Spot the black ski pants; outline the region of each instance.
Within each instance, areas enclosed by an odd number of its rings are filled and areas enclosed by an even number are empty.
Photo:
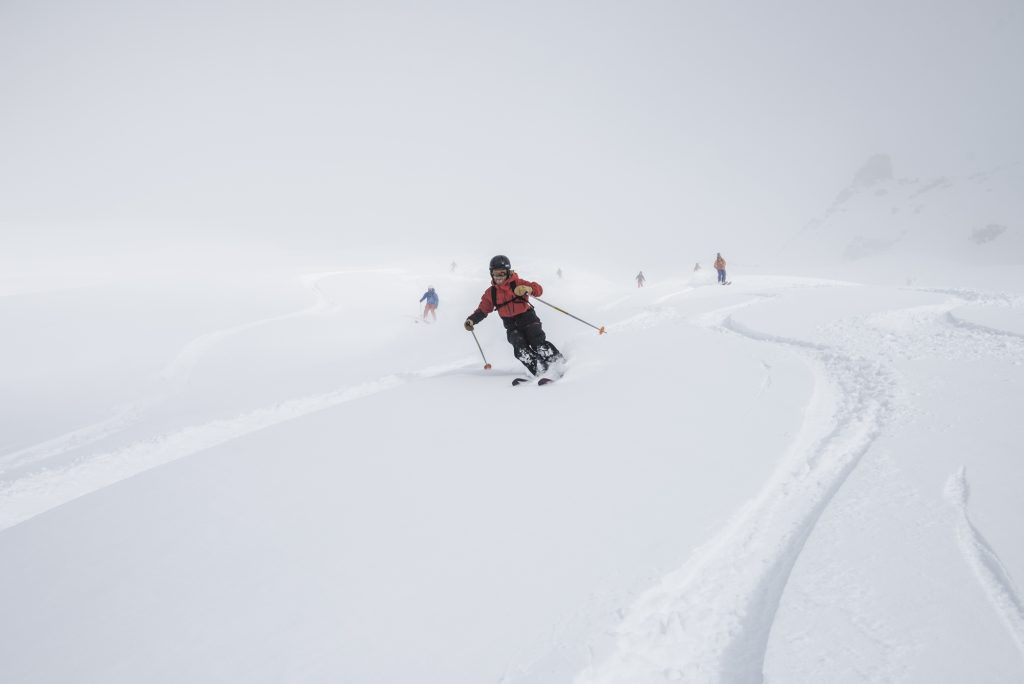
[[[534,376],[544,373],[550,365],[562,357],[558,349],[551,343],[547,341],[539,318],[534,310],[529,310],[516,316],[502,319],[505,328],[508,341],[513,347],[515,355]]]

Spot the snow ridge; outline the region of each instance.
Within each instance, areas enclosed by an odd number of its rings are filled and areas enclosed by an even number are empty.
[[[1014,307],[1024,305],[1024,297],[1014,293],[985,291],[962,288],[933,288],[917,287],[907,289],[915,291],[935,294],[950,295],[959,299],[978,304]]]
[[[44,469],[5,483],[0,483],[0,531],[69,501],[144,471],[270,426],[338,404],[391,388],[403,382],[396,376],[389,376],[376,381],[322,395],[292,400],[230,418],[213,420],[201,425],[189,426],[108,452],[82,457],[65,466]]]
[[[893,382],[883,367],[864,359],[845,356],[819,344],[778,337],[747,329],[725,314],[719,329],[761,342],[784,345],[798,350],[816,370],[816,389],[795,445],[760,495],[745,506],[729,526],[706,546],[696,550],[690,560],[638,599],[619,628],[616,648],[604,662],[587,668],[577,677],[577,684],[678,681],[712,683],[758,684],[763,681],[763,665],[772,624],[789,576],[820,517],[881,430]]]
[[[0,475],[68,452],[102,440],[127,428],[138,422],[144,412],[155,404],[157,400],[147,400],[131,404],[119,410],[112,416],[104,420],[63,434],[39,443],[0,456]]]
[[[946,320],[948,324],[962,328],[974,332],[979,332],[989,335],[1002,336],[1019,339],[1024,339],[1024,335],[1019,334],[1011,331],[995,328],[970,321],[956,315],[951,311],[946,313]]]
[[[190,341],[160,373],[160,377],[175,388],[180,388],[186,383],[194,368],[205,355],[218,344],[231,337],[256,328],[300,317],[330,314],[340,308],[321,287],[321,283],[329,278],[353,274],[388,272],[392,271],[360,271],[335,271],[304,274],[298,278],[299,282],[314,295],[315,299],[312,304],[300,310],[288,313],[256,320],[204,334]]]
[[[968,514],[969,486],[966,477],[966,467],[961,467],[959,471],[948,479],[944,492],[947,500],[956,510],[956,533],[961,553],[988,599],[1006,627],[1009,634],[1024,658],[1024,605],[1009,574],[997,554],[977,528],[973,525]]]
[[[442,375],[467,366],[466,360],[428,368],[415,372],[389,375],[376,380],[326,393],[289,400],[229,418],[215,419],[202,424],[188,426],[133,443],[112,451],[82,456],[65,465],[43,469],[9,481],[0,481],[0,530],[10,527],[66,502],[150,469],[277,424],[400,386],[410,381]]]
[[[336,308],[321,287],[321,283],[328,278],[350,274],[388,272],[392,271],[358,271],[336,271],[304,274],[298,278],[299,282],[315,296],[314,302],[298,311],[256,320],[203,334],[188,342],[159,373],[165,389],[146,398],[121,408],[110,418],[0,456],[0,474],[40,462],[100,441],[138,423],[148,411],[185,387],[193,369],[209,351],[225,340],[240,333],[262,326],[299,317],[328,314]]]

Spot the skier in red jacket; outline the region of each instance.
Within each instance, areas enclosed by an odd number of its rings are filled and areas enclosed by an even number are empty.
[[[540,284],[523,279],[511,268],[510,260],[506,256],[498,255],[490,260],[491,286],[484,292],[479,306],[465,321],[464,326],[469,332],[493,311],[497,310],[505,328],[508,341],[513,347],[516,358],[522,362],[533,375],[543,374],[551,365],[563,358],[560,352],[552,343],[547,341],[541,322],[528,299],[530,294],[540,296],[544,292]]]

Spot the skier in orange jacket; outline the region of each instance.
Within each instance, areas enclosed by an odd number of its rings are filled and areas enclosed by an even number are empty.
[[[726,262],[719,252],[717,255],[714,265],[718,273],[718,284],[726,284]]]

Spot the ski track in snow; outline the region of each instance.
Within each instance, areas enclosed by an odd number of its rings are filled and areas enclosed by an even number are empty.
[[[57,466],[47,466],[44,461],[78,450],[138,423],[147,410],[169,397],[170,393],[132,405],[106,420],[0,457],[0,475],[29,466],[36,466],[36,471],[6,480],[0,479],[0,531],[64,503],[160,465],[182,458],[276,424],[399,386],[410,380],[457,373],[471,373],[476,364],[475,358],[469,357],[451,363],[410,372],[391,375],[352,387],[321,394],[287,400],[234,417],[213,419],[202,424],[186,426],[109,451],[84,454]],[[396,273],[395,268],[303,274],[299,280],[317,296],[313,304],[295,312],[258,320],[202,335],[189,342],[163,370],[161,376],[172,386],[182,386],[201,357],[225,339],[260,326],[305,316],[327,314],[337,309],[319,286],[325,278],[358,273]]]
[[[960,300],[972,303],[995,306],[1018,307],[1024,306],[1024,296],[1010,293],[992,292],[976,290],[955,288],[922,288],[904,288],[913,291],[936,294],[948,295]]]
[[[681,318],[679,310],[669,307],[650,307],[623,320],[607,326],[608,332],[631,332],[655,327],[667,322]]]
[[[1024,357],[1024,336],[959,320],[952,311],[966,302],[957,298],[952,298],[943,303],[882,312],[863,317],[854,317],[837,322],[823,332],[824,336],[854,353],[878,357],[888,362],[898,359],[911,360],[930,358],[954,361],[968,359],[976,360],[993,359],[1019,364]]]
[[[1013,338],[1024,339],[1024,335],[1014,332],[984,325],[970,321],[956,315],[953,311],[949,311],[946,315],[947,323],[969,330],[980,332],[989,335],[1000,335]]]
[[[762,671],[770,630],[788,578],[819,518],[880,431],[890,397],[891,378],[882,367],[867,360],[844,355],[824,345],[766,334],[746,328],[731,318],[732,312],[763,300],[758,298],[701,315],[694,322],[757,341],[786,346],[806,357],[816,372],[816,390],[796,443],[759,496],[747,504],[724,531],[694,553],[689,561],[639,598],[619,628],[616,648],[607,660],[584,670],[576,679],[579,684],[670,681],[755,683],[763,680]]]
[[[177,389],[185,384],[197,364],[210,350],[223,341],[240,333],[260,327],[288,320],[310,316],[326,315],[341,311],[341,306],[330,299],[320,286],[325,280],[340,276],[362,274],[394,274],[402,272],[397,269],[367,269],[318,272],[305,274],[297,278],[302,285],[313,293],[315,300],[311,305],[300,310],[272,317],[257,320],[202,335],[190,341],[160,373],[160,377]]]
[[[929,291],[953,296],[946,303],[893,310],[840,320],[823,331],[824,342],[812,342],[762,333],[742,325],[731,317],[734,312],[762,301],[765,295],[694,317],[692,323],[759,341],[789,347],[804,356],[816,371],[816,389],[797,442],[760,495],[745,506],[724,531],[696,551],[682,568],[663,578],[658,585],[639,597],[617,630],[617,644],[603,662],[585,668],[576,679],[578,684],[675,681],[750,684],[762,682],[767,645],[773,621],[791,573],[818,520],[885,425],[899,418],[898,375],[889,368],[893,359],[930,359],[995,358],[1018,363],[1024,352],[1024,337],[959,321],[949,312],[967,302],[1011,307],[1021,300],[1009,295],[955,291]],[[1024,654],[1024,615],[1020,600],[999,561],[966,519],[965,487],[964,518],[959,531],[966,555]]]
[[[60,466],[46,466],[46,461],[87,447],[137,424],[149,410],[163,402],[184,386],[193,369],[203,356],[223,341],[242,332],[277,322],[313,315],[325,315],[339,309],[321,289],[322,281],[336,276],[363,273],[394,273],[393,269],[319,272],[301,275],[298,280],[315,295],[315,302],[297,311],[257,320],[202,335],[190,341],[158,375],[166,381],[167,391],[131,404],[119,410],[110,418],[19,450],[0,456],[0,475],[32,466],[38,470],[22,476],[0,481],[0,531],[51,508],[145,470],[280,422],[391,387],[393,378],[426,377],[448,371],[450,366],[383,378],[352,388],[344,388],[329,393],[279,402],[273,407],[258,409],[237,417],[216,419],[201,425],[187,426],[107,452],[86,454]]]
[[[298,280],[315,295],[313,304],[298,311],[257,320],[204,334],[188,342],[176,356],[159,373],[167,389],[158,395],[135,402],[117,411],[112,417],[30,446],[0,456],[0,474],[44,461],[102,440],[138,423],[148,410],[156,406],[184,387],[194,368],[203,356],[224,340],[251,329],[282,321],[306,316],[327,314],[337,309],[320,287],[322,281],[335,276],[359,273],[392,271],[333,271],[329,272],[303,274]]]
[[[116,411],[114,416],[104,420],[13,452],[0,456],[0,475],[19,468],[48,459],[91,444],[106,438],[137,423],[145,411],[156,404],[157,400],[147,400],[134,403]]]
[[[966,469],[962,466],[957,473],[949,478],[945,490],[946,499],[956,510],[956,535],[961,553],[988,599],[1024,658],[1024,605],[1011,577],[994,550],[970,520],[968,512],[969,486],[966,477]]]
[[[452,373],[467,368],[468,361],[461,360],[455,363],[428,368],[417,372],[389,375],[374,381],[321,394],[280,402],[273,406],[255,410],[230,418],[215,419],[199,425],[188,426],[108,452],[84,455],[61,467],[45,468],[8,482],[0,482],[0,531],[57,506],[150,469],[213,447],[277,424],[400,386],[410,381]]]
[[[655,304],[662,304],[669,300],[688,293],[693,291],[697,288],[691,286],[677,291],[672,292],[666,295],[662,296],[655,300]]]
[[[758,342],[785,347],[803,356],[815,372],[815,389],[798,437],[760,494],[745,505],[722,532],[694,552],[685,565],[639,596],[618,627],[613,650],[581,671],[575,680],[580,684],[665,681],[761,683],[769,633],[790,575],[819,519],[882,429],[886,414],[893,411],[895,378],[885,362],[895,358],[952,357],[1019,359],[1024,352],[1023,337],[959,320],[950,311],[965,302],[1015,306],[1011,296],[931,290],[953,296],[947,303],[889,311],[838,321],[823,332],[824,343],[767,334],[741,325],[731,314],[779,295],[750,292],[751,298],[689,319],[691,323]],[[352,387],[283,402],[238,416],[186,427],[104,453],[86,455],[58,468],[45,468],[0,486],[0,531],[51,508],[141,472],[285,421],[399,386],[412,380],[468,371],[475,361],[463,360],[456,363],[383,378]],[[961,513],[957,529],[962,552],[1024,656],[1024,609],[1005,568],[966,515],[967,489],[963,471],[947,486],[947,496]],[[205,352],[233,334],[275,321],[329,311],[330,303],[319,287],[320,280],[343,272],[307,275],[303,281],[318,296],[315,304],[299,311],[203,335],[189,343],[164,370],[168,379],[186,376]],[[101,423],[0,458],[0,465],[22,464],[81,447],[136,422],[147,406],[140,403]],[[671,306],[652,306],[608,327],[615,331],[639,331],[684,317]],[[525,669],[511,667],[505,676],[511,678]],[[769,384],[772,367],[762,360]],[[656,304],[686,292],[663,296]],[[822,282],[817,287],[840,286]]]

